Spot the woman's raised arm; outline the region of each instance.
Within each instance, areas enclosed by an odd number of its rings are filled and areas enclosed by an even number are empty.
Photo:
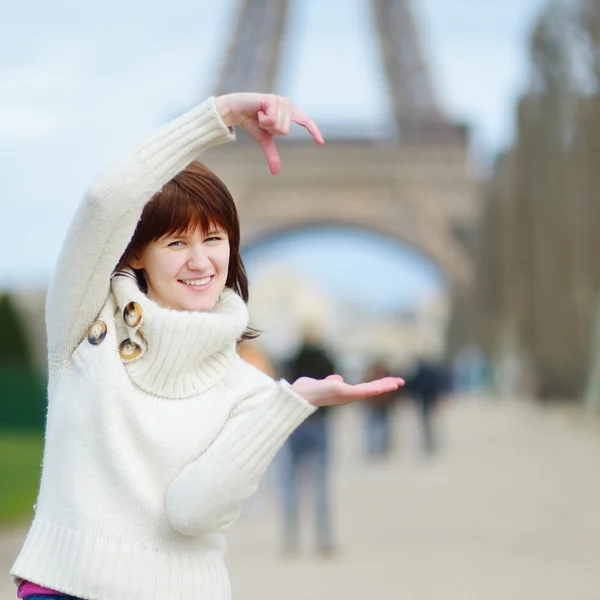
[[[50,366],[63,364],[82,341],[90,324],[96,319],[109,294],[111,274],[130,241],[145,204],[167,183],[209,147],[235,138],[232,126],[238,123],[261,145],[273,174],[278,173],[280,162],[274,143],[274,136],[288,134],[292,120],[307,128],[318,143],[323,143],[320,133],[311,119],[293,107],[288,99],[267,94],[251,94],[241,93],[212,98],[157,130],[133,152],[101,176],[92,186],[81,203],[69,228],[48,293],[46,305],[46,318]]]
[[[68,230],[48,292],[46,304],[46,320],[50,367],[64,363],[83,339],[88,327],[97,317],[109,294],[111,274],[132,237],[144,206],[164,185],[208,147],[235,137],[220,117],[213,99],[209,100],[157,130],[133,152],[99,177],[89,190],[79,206]]]

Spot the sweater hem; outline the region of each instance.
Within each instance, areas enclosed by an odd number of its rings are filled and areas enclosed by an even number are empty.
[[[183,541],[180,549],[173,543],[171,552],[166,552],[155,544],[125,538],[109,540],[36,517],[19,556],[10,571],[16,586],[25,580],[60,592],[89,600],[173,600],[230,600],[231,592],[228,574],[220,551],[216,549],[199,554],[188,551],[189,539]],[[197,538],[198,543],[202,544],[201,538]]]

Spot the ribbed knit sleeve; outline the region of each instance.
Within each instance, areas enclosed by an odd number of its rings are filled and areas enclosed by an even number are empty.
[[[61,250],[53,279],[49,287],[46,308],[46,318],[50,367],[65,362],[84,337],[86,330],[98,315],[109,294],[111,274],[131,239],[145,204],[170,180],[209,147],[235,138],[234,133],[222,122],[212,98],[157,130],[132,153],[99,178],[85,196],[74,217]]]
[[[316,409],[293,391],[287,382],[282,381],[277,384],[262,374],[255,381],[254,391],[234,409],[223,431],[200,458],[186,467],[169,486],[167,497],[167,515],[173,527],[185,535],[200,535],[214,531],[223,531],[232,525],[238,517],[246,500],[256,491],[260,478],[288,436]]]

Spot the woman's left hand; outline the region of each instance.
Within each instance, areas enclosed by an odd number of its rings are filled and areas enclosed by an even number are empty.
[[[261,146],[267,160],[271,173],[275,176],[279,171],[281,163],[275,143],[275,136],[290,134],[292,121],[303,127],[310,133],[317,144],[322,145],[324,141],[319,129],[312,119],[293,105],[288,98],[272,94],[250,93],[233,93],[217,97],[215,101],[218,112],[225,123],[229,126],[238,124]]]
[[[345,383],[342,377],[338,375],[331,375],[325,379],[319,380],[306,377],[299,378],[291,385],[292,389],[312,405],[317,407],[339,405],[343,405],[353,401],[394,391],[405,384],[403,379],[388,377],[368,382],[352,385]]]

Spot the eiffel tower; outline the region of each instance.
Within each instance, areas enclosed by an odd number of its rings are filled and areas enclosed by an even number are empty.
[[[471,280],[473,269],[472,260],[463,242],[476,227],[479,203],[476,182],[470,168],[467,129],[453,123],[446,117],[433,85],[422,47],[417,23],[409,0],[370,0],[386,76],[397,137],[391,140],[327,139],[324,148],[316,148],[308,141],[296,139],[282,140],[279,145],[283,166],[280,176],[272,178],[262,163],[261,151],[240,140],[236,144],[212,150],[207,159],[234,192],[243,223],[243,243],[248,246],[286,230],[324,224],[340,224],[370,229],[388,235],[428,256],[452,284],[463,286]],[[264,91],[276,93],[274,86],[280,61],[290,0],[241,0],[237,18],[214,91],[215,95],[239,91]]]

